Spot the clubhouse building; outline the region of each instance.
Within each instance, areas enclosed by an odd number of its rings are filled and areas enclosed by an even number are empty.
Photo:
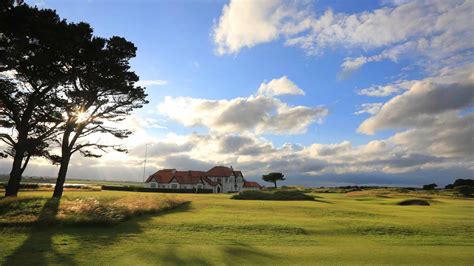
[[[255,182],[246,181],[241,171],[234,171],[232,167],[216,166],[207,171],[195,171],[191,170],[185,171],[179,171],[175,169],[162,169],[151,175],[145,182],[145,186],[150,188],[171,189],[211,189],[215,193],[223,193],[238,192],[248,190],[259,190],[263,187],[259,183]]]

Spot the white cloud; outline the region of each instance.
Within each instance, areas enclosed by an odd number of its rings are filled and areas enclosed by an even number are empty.
[[[416,82],[409,90],[402,94],[393,98],[383,105],[379,112],[366,120],[359,126],[358,131],[367,134],[373,134],[377,131],[387,129],[394,129],[410,127],[421,127],[427,124],[431,124],[442,114],[446,112],[455,111],[470,107],[474,104],[474,80],[467,80],[461,83],[442,84],[425,81]]]
[[[428,82],[441,84],[445,84],[456,83],[463,80],[474,80],[474,64],[471,63],[457,67],[447,67],[440,69],[435,73],[431,76],[423,79],[423,81]],[[421,80],[400,80],[386,85],[376,85],[361,89],[357,91],[357,95],[363,95],[373,97],[386,97],[391,95],[400,93],[410,89],[415,83]]]
[[[398,93],[409,88],[416,81],[401,81],[390,84],[381,86],[382,85],[374,86],[370,86],[372,87],[362,89],[357,92],[357,94],[362,95],[364,95],[372,97],[383,97],[390,96],[390,95]]]
[[[297,85],[287,78],[287,76],[282,76],[281,78],[277,79],[272,79],[270,82],[261,84],[258,90],[258,94],[263,95],[270,96],[285,95],[305,95],[305,92],[297,86]]]
[[[365,103],[360,106],[359,110],[354,113],[354,114],[358,115],[366,113],[371,114],[375,114],[379,112],[383,105],[383,103]]]
[[[320,107],[290,106],[278,99],[261,95],[237,98],[229,100],[215,100],[201,99],[186,97],[165,97],[164,101],[158,105],[159,112],[168,118],[176,121],[188,127],[204,126],[210,129],[208,130],[219,132],[232,132],[251,131],[259,134],[263,133],[286,134],[298,134],[306,132],[308,126],[314,122],[317,122],[327,115],[327,109]]]
[[[460,116],[452,112],[450,112],[436,117],[432,124],[414,127],[408,130],[396,134],[390,138],[392,142],[409,150],[417,151],[442,157],[456,157],[469,158],[474,156],[474,114],[472,113]]]
[[[168,84],[168,81],[164,80],[160,80],[156,79],[158,80],[140,80],[134,84],[138,85],[136,86],[162,86]]]
[[[219,21],[212,31],[218,54],[234,54],[239,52],[241,48],[247,47],[284,38],[286,45],[300,47],[309,54],[319,54],[328,48],[360,48],[367,53],[375,50],[375,55],[364,55],[354,58],[347,58],[342,65],[344,76],[369,62],[375,62],[388,59],[396,62],[401,57],[415,53],[426,60],[417,60],[432,72],[446,66],[460,65],[471,62],[474,56],[472,50],[474,46],[474,30],[471,25],[474,2],[470,0],[437,1],[399,1],[396,5],[392,3],[380,8],[353,14],[334,13],[330,8],[320,16],[315,15],[306,1],[301,2],[287,1],[245,1],[233,0],[224,7]]]
[[[310,124],[321,121],[328,114],[328,110],[323,107],[291,106],[272,96],[287,94],[297,94],[301,95],[305,93],[284,75],[282,78],[273,80],[268,83],[262,83],[256,96],[252,95],[248,97],[241,97],[228,100],[214,100],[184,97],[165,97],[164,101],[157,106],[160,113],[170,119],[178,122],[187,127],[205,126],[211,131],[224,133],[253,132],[259,134],[265,133],[280,134],[298,134],[305,133]]]
[[[293,21],[303,16],[303,11],[297,10],[294,2],[276,0],[244,1],[237,0],[231,2],[223,7],[221,16],[218,22],[213,29],[213,39],[217,46],[217,53],[221,55],[238,53],[240,49],[245,47],[249,48],[261,43],[268,42],[277,39],[283,32],[285,27],[290,26],[287,20]]]
[[[385,60],[390,60],[394,62],[397,62],[400,56],[406,53],[413,48],[414,44],[413,42],[408,42],[403,44],[395,46],[385,50],[378,54],[371,56],[362,56],[354,58],[349,57],[344,59],[344,61],[341,65],[342,71],[340,75],[344,77],[351,74],[367,63],[372,62],[377,62]]]

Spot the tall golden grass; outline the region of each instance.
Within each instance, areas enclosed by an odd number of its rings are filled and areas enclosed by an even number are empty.
[[[137,195],[133,196],[112,198],[84,197],[64,198],[59,203],[43,198],[7,198],[0,200],[0,226],[17,225],[50,224],[89,225],[112,225],[117,224],[131,217],[147,214],[157,213],[172,209],[186,203],[186,201],[170,196],[150,196]]]

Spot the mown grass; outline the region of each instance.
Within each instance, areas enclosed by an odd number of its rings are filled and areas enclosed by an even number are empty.
[[[231,200],[229,195],[173,195],[178,199],[192,203],[167,211],[126,220],[112,227],[96,226],[79,227],[73,226],[57,226],[34,230],[29,228],[7,227],[0,229],[0,265],[43,265],[47,264],[88,265],[320,265],[397,265],[401,264],[420,265],[472,265],[474,261],[474,200],[431,194],[406,194],[394,191],[375,193],[361,193],[357,194],[331,193],[311,194],[326,202],[310,201],[285,201]],[[66,196],[69,200],[93,197],[99,200],[118,199],[130,196],[130,192],[67,192]],[[396,204],[402,200],[427,197],[432,206],[400,206]],[[26,192],[21,197],[35,198],[50,195],[43,192]],[[147,196],[161,198],[163,194],[133,193],[136,198]]]

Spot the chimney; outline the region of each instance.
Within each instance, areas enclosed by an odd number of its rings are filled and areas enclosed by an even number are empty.
[[[176,169],[172,169],[172,173],[175,174],[176,173]]]

